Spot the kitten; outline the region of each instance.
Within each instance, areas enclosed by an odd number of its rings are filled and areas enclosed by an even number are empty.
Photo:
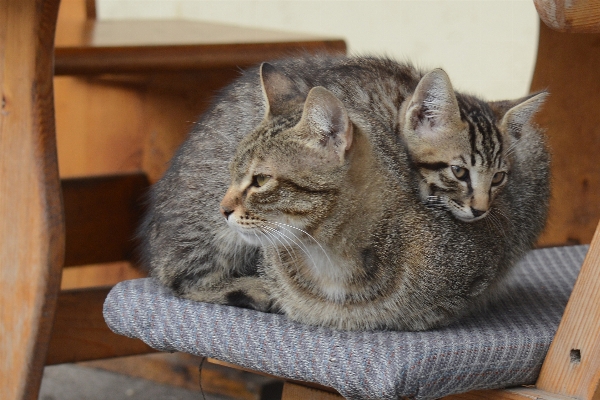
[[[454,91],[446,74],[440,68],[425,74],[410,66],[386,59],[314,57],[281,61],[250,70],[223,92],[177,152],[166,175],[153,187],[148,215],[141,229],[146,260],[156,278],[182,296],[196,300],[281,312],[294,320],[310,324],[348,330],[373,329],[421,330],[448,324],[495,292],[512,265],[531,247],[546,222],[549,192],[549,158],[542,133],[530,121],[546,97],[545,92],[514,101],[488,102]]]

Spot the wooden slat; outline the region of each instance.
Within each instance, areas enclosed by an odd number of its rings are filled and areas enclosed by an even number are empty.
[[[241,27],[203,22],[166,20],[160,21],[88,21],[80,23],[66,23],[59,26],[57,33],[57,40],[55,74],[62,75],[172,71],[198,71],[217,68],[244,67],[267,60],[302,52],[312,52],[345,53],[346,47],[343,40],[319,37],[310,35]]]
[[[272,378],[279,378],[276,376],[272,375],[262,372],[246,368],[227,362],[212,358],[208,358],[208,361],[215,364],[234,369],[236,369]],[[339,394],[334,388],[322,385],[317,383],[295,380],[290,379],[286,379],[286,383],[287,382],[295,384],[317,390],[335,394]]]
[[[65,266],[113,262],[134,259],[135,245],[134,236],[142,215],[144,198],[149,186],[148,178],[142,173],[135,173],[122,175],[66,179],[62,180],[66,228],[66,243]]]
[[[499,390],[481,390],[473,391],[461,394],[452,395],[444,397],[443,400],[574,400],[573,398],[559,395],[543,391],[533,387],[520,387],[516,388],[512,388]]]
[[[68,23],[82,22],[88,19],[88,4],[89,0],[61,0],[59,9],[57,25],[57,33],[61,30],[60,26],[63,24]],[[91,11],[95,14],[95,0],[90,0],[93,4],[93,9],[89,11]],[[58,36],[55,38],[58,39]]]
[[[532,91],[547,89],[550,93],[548,100],[536,117],[537,121],[546,131],[552,155],[552,192],[549,222],[540,240],[540,244],[547,245],[586,243],[590,242],[600,217],[600,111],[600,34],[567,34],[554,31],[540,23],[539,42],[537,60],[531,87]]]
[[[580,33],[600,32],[600,3],[596,0],[534,0],[535,6],[543,22],[554,30],[565,32]]]
[[[284,381],[279,379],[220,365],[204,360],[200,357],[184,353],[160,353],[141,356],[123,357],[114,359],[91,361],[80,364],[84,366],[98,368],[129,376],[141,378],[164,384],[185,388],[189,390],[202,391],[207,394],[213,394],[241,400],[280,400]]]
[[[171,158],[200,114],[205,109],[216,92],[239,76],[239,70],[233,67],[228,69],[204,71],[200,73],[187,73],[125,74],[88,78],[62,76],[55,79],[57,132],[60,174],[63,178],[124,173],[144,170],[152,183],[158,180],[168,166]]]
[[[314,400],[340,400],[344,398],[338,394],[337,394],[322,390],[311,388],[298,384],[287,382],[284,385],[283,391],[281,399],[284,400],[305,400],[309,399]]]
[[[275,59],[297,53],[316,53],[320,52],[341,53],[345,52],[345,45],[342,40],[329,42],[319,41],[310,41],[294,43],[257,43],[198,46],[164,46],[123,48],[119,47],[91,48],[78,49],[70,48],[56,49],[56,75],[66,75],[116,73],[151,72],[166,71],[184,71],[223,68],[234,66],[242,68],[268,60]]]
[[[94,20],[97,18],[96,5],[96,0],[85,0],[86,12],[86,19],[90,20]],[[60,1],[64,3],[64,0]]]
[[[544,362],[536,385],[539,389],[581,399],[600,399],[600,224],[599,224],[575,285],[557,332]]]
[[[58,0],[0,0],[0,398],[4,400],[37,399],[59,284],[64,254],[64,229],[56,153],[52,76],[53,41],[58,8]]]
[[[61,290],[82,289],[93,287],[112,286],[122,281],[126,280],[144,278],[148,276],[148,272],[144,269],[127,261],[122,262],[87,265],[80,265],[75,268],[66,268],[62,270]]]
[[[55,364],[148,353],[157,351],[148,346],[140,340],[114,334],[105,323],[102,312],[103,304],[110,288],[94,288],[96,289],[74,290],[60,292],[57,305],[49,348],[45,364]]]

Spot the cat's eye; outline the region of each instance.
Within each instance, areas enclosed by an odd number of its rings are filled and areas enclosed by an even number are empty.
[[[497,185],[501,184],[504,181],[506,174],[505,172],[499,172],[495,173],[492,179],[492,185],[496,186]]]
[[[252,186],[258,187],[262,187],[263,186],[270,180],[271,176],[267,175],[260,174],[253,176]]]
[[[452,164],[451,168],[454,175],[457,179],[462,180],[467,180],[469,177],[469,171],[465,168],[459,166],[453,165]]]

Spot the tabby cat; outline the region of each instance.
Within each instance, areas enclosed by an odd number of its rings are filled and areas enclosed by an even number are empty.
[[[149,212],[141,229],[145,259],[155,277],[179,295],[190,299],[283,313],[291,319],[313,325],[352,330],[382,329],[421,330],[446,325],[497,291],[511,266],[531,247],[545,223],[549,196],[549,158],[542,133],[530,121],[546,97],[544,92],[513,101],[489,102],[454,91],[446,73],[439,68],[425,74],[412,66],[381,58],[320,56],[285,60],[251,69],[222,92],[179,149],[164,177],[152,188]]]

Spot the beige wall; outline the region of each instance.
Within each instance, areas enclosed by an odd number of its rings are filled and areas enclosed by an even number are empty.
[[[318,1],[278,0],[265,1],[245,0],[97,0],[99,18],[179,18],[226,22],[250,26],[329,35],[346,38],[351,54],[383,54],[399,59],[408,59],[423,67],[442,67],[448,72],[456,88],[493,99],[518,97],[527,93],[534,64],[537,41],[538,20],[532,0],[403,0],[389,1],[369,0],[355,1],[337,0]]]

